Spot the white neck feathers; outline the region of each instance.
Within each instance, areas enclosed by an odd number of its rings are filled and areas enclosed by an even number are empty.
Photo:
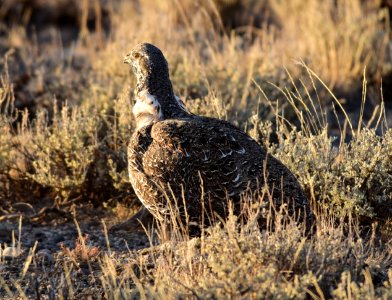
[[[163,120],[163,116],[161,106],[159,102],[154,95],[149,94],[147,90],[143,90],[137,94],[136,98],[136,102],[134,106],[132,111],[134,116],[136,120],[136,131],[143,127],[151,124],[157,121]]]

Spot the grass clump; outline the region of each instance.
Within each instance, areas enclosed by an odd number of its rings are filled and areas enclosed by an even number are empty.
[[[251,298],[314,299],[325,299],[333,296],[344,299],[350,292],[357,299],[366,294],[369,299],[386,297],[390,292],[389,277],[385,270],[391,267],[390,249],[377,242],[375,235],[362,239],[358,224],[350,224],[350,234],[346,234],[346,223],[336,223],[325,214],[318,219],[317,229],[311,239],[303,235],[304,228],[289,220],[282,226],[282,215],[278,214],[274,216],[275,231],[261,231],[253,223],[241,224],[233,214],[224,226],[211,227],[202,237],[186,241],[170,239],[154,250],[139,252],[129,264],[125,265],[117,277],[119,284],[111,285],[108,278],[113,278],[116,262],[112,260],[113,268],[104,268],[104,284],[115,288],[110,294],[122,292],[125,298],[137,294],[152,298],[168,297],[173,298],[230,298],[247,299]],[[128,282],[133,283],[134,288],[128,290]],[[251,211],[249,217],[254,217],[255,211]]]
[[[12,138],[11,130],[9,122],[4,118],[0,118],[0,169],[0,173],[3,177],[7,175],[9,170],[8,166],[10,159],[9,155],[11,150],[12,146],[10,142]]]

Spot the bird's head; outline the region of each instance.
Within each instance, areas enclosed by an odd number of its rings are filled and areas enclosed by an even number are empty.
[[[133,112],[137,120],[138,127],[141,127],[152,122],[169,118],[190,116],[189,113],[180,99],[174,95],[172,84],[170,80],[168,64],[160,49],[153,45],[148,43],[141,43],[134,47],[124,58],[124,62],[130,65],[137,78],[137,84],[135,90],[135,104],[133,108]]]
[[[158,76],[162,79],[169,78],[168,64],[165,58],[160,49],[153,45],[148,43],[141,43],[136,46],[126,55],[124,59],[124,63],[129,64],[136,76],[139,83],[149,80],[151,76]]]

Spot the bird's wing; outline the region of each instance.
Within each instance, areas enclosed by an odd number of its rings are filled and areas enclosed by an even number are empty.
[[[243,132],[226,122],[215,119],[200,118],[191,120],[166,120],[154,124],[151,131],[152,142],[149,149],[143,157],[143,165],[146,173],[160,179],[162,182],[177,185],[185,184],[187,192],[198,194],[193,188],[199,189],[201,181],[206,192],[219,193],[218,197],[231,196],[244,190],[251,179],[255,181],[262,169],[262,162],[265,151],[253,140]]]
[[[282,196],[294,203],[296,208],[305,209],[310,216],[307,199],[295,177],[280,161],[267,154],[266,150],[259,145],[247,135],[232,125],[218,119],[191,118],[183,120],[166,120],[155,123],[148,129],[148,133],[142,133],[133,138],[130,147],[130,171],[131,181],[139,197],[145,206],[154,214],[159,211],[160,215],[165,214],[167,207],[166,196],[177,201],[187,200],[186,206],[191,215],[197,216],[200,212],[200,201],[204,196],[214,200],[213,211],[223,212],[226,208],[224,199],[231,198],[237,203],[240,195],[249,189],[253,192],[267,184],[270,192],[277,204],[282,203]],[[161,197],[163,191],[166,197]],[[223,201],[214,201],[219,199]]]

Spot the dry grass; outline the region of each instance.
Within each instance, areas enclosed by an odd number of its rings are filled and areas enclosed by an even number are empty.
[[[312,203],[317,219],[317,226],[313,236],[305,237],[303,227],[289,220],[281,227],[278,213],[274,231],[260,229],[233,216],[224,225],[211,227],[198,239],[191,239],[181,230],[168,231],[162,223],[150,239],[162,244],[150,251],[129,252],[125,259],[116,253],[88,246],[86,238],[81,233],[75,249],[65,248],[56,258],[61,271],[35,279],[25,271],[7,281],[0,276],[0,295],[25,298],[33,290],[47,297],[72,298],[85,297],[88,289],[108,299],[151,298],[288,298],[388,299],[392,297],[391,245],[392,195],[392,133],[387,112],[391,99],[383,99],[379,90],[382,77],[392,73],[391,38],[388,11],[377,2],[301,0],[287,1],[187,1],[169,0],[159,3],[143,1],[84,2],[78,9],[78,38],[66,43],[56,29],[31,34],[22,21],[2,26],[5,32],[0,38],[0,48],[2,52],[0,98],[0,201],[1,215],[17,213],[13,204],[24,201],[39,206],[44,199],[60,209],[74,203],[91,201],[123,217],[138,204],[127,179],[126,166],[126,145],[133,129],[130,101],[134,79],[122,64],[123,55],[134,45],[143,41],[152,42],[163,50],[169,61],[174,88],[192,112],[226,119],[236,124],[262,143],[297,176]],[[87,264],[91,279],[89,286],[81,288],[78,279],[83,269],[79,263]],[[110,16],[110,34],[106,35],[100,21],[104,12]],[[231,5],[237,9],[235,21],[220,18],[219,13],[229,18]],[[33,250],[22,263],[28,268],[35,259]],[[89,27],[88,19],[95,15],[94,31]],[[255,217],[255,211],[249,211],[249,220]],[[0,270],[5,260],[0,254]],[[230,28],[238,21],[241,28]]]

